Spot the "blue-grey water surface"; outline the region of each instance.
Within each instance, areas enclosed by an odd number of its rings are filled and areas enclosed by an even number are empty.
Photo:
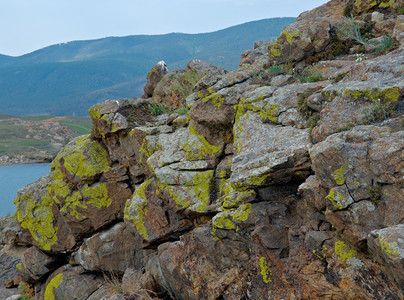
[[[30,183],[34,182],[42,176],[50,172],[50,164],[28,164],[14,165],[0,166],[0,218],[10,213],[14,213],[16,210],[15,206],[13,202],[17,195],[17,190],[21,188]]]

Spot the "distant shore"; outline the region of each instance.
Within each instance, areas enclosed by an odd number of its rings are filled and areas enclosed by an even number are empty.
[[[30,164],[46,163],[50,163],[53,159],[53,157],[49,156],[50,157],[33,158],[21,157],[17,157],[1,156],[0,159],[0,166],[11,165]]]

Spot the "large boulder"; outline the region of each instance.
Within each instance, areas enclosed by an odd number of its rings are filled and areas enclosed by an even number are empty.
[[[138,249],[140,249],[141,243],[138,238],[126,229],[125,223],[117,223],[110,229],[96,234],[87,239],[86,238],[75,256],[77,263],[84,267],[87,270],[95,271],[112,272],[120,274],[124,273],[126,269],[135,266],[135,259],[139,256]]]
[[[358,126],[348,131],[332,135],[322,142],[314,146],[310,152],[312,167],[316,174],[326,185],[330,189],[327,198],[328,209],[326,213],[327,220],[334,226],[338,233],[343,234],[345,240],[358,247],[364,247],[368,235],[373,230],[398,224],[404,214],[402,203],[403,188],[399,186],[403,176],[403,169],[402,154],[404,149],[403,132],[393,132],[389,127],[363,126]]]
[[[17,208],[17,219],[22,227],[29,230],[37,246],[46,251],[63,251],[74,247],[81,237],[114,221],[117,217],[122,216],[125,202],[130,196],[131,192],[127,184],[122,181],[95,181],[100,179],[102,174],[110,172],[110,162],[106,150],[97,142],[84,135],[69,143],[54,160],[51,167],[52,173],[43,177],[34,183],[19,191],[19,195],[15,201]]]
[[[343,0],[333,0],[313,10],[301,14],[295,22],[285,27],[281,34],[276,41],[277,42],[268,46],[270,57],[279,64],[290,62],[297,62],[317,54],[323,52],[330,43],[332,38],[332,33],[330,29],[331,25],[339,22],[344,14],[344,11],[347,5],[347,1]]]

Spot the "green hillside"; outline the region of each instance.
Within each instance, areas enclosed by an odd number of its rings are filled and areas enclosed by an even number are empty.
[[[70,115],[85,116],[89,107],[94,104],[108,99],[127,98],[142,95],[146,76],[151,67],[160,60],[165,60],[170,69],[183,68],[190,59],[204,60],[223,67],[228,70],[236,68],[240,59],[240,54],[253,46],[255,41],[276,38],[284,26],[292,22],[295,18],[275,18],[251,22],[210,33],[198,34],[187,34],[175,33],[149,36],[141,35],[122,37],[112,37],[95,40],[72,42],[50,46],[19,57],[0,56],[0,113],[15,115]]]

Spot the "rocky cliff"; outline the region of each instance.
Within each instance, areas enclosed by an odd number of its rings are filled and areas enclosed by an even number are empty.
[[[261,42],[244,54],[239,70],[228,72],[204,62],[193,61],[183,70],[166,73],[163,62],[150,71],[144,99],[110,100],[89,108],[93,126],[91,135],[77,138],[68,144],[52,162],[50,174],[18,191],[16,220],[3,231],[3,249],[0,253],[0,283],[11,288],[19,283],[20,291],[41,299],[403,299],[404,287],[404,156],[404,21],[402,1],[333,0],[318,8],[303,14],[272,43]],[[156,115],[169,109],[177,111]]]

